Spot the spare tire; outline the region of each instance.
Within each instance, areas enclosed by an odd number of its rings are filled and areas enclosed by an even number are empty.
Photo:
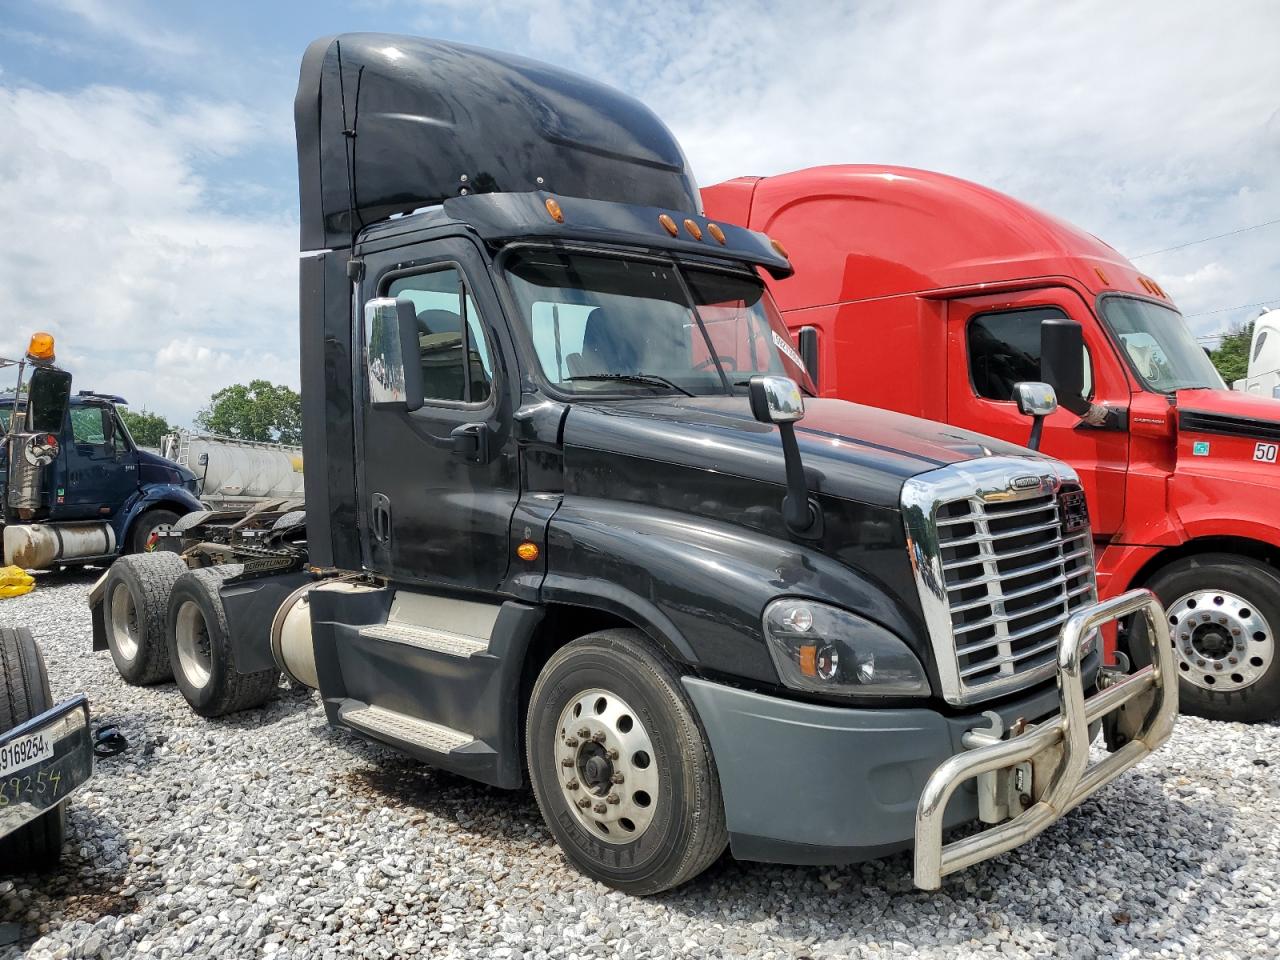
[[[163,552],[130,554],[118,558],[109,569],[103,590],[103,620],[108,648],[117,669],[126,682],[135,685],[149,685],[169,679],[172,675],[165,636],[170,591],[177,579],[188,570],[179,554]]]
[[[240,574],[244,568],[239,563],[189,570],[176,581],[170,596],[166,635],[174,678],[184,697],[195,712],[206,717],[215,717],[259,706],[271,698],[277,687],[280,672],[276,668],[245,674],[236,670],[220,589],[224,580]]]
[[[0,627],[0,731],[7,731],[52,707],[53,703],[44,662],[32,636],[27,629]],[[65,804],[59,804],[11,833],[0,837],[0,874],[45,868],[55,865],[60,858],[65,834]]]

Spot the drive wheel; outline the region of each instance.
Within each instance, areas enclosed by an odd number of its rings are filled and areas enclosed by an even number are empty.
[[[274,669],[244,675],[236,671],[220,589],[223,581],[242,572],[243,565],[229,564],[187,571],[177,580],[170,595],[166,637],[175,680],[184,697],[195,712],[206,717],[215,717],[263,705],[274,694],[280,673]]]
[[[30,632],[24,628],[0,628],[0,731],[7,731],[52,707],[53,702],[42,656]],[[64,802],[6,836],[0,836],[0,874],[52,867],[60,859],[65,833],[65,806]]]
[[[103,593],[103,618],[108,648],[118,671],[125,681],[134,685],[148,685],[169,679],[172,675],[165,637],[165,626],[170,592],[175,582],[188,568],[176,553],[127,554],[115,560],[108,571]]]
[[[673,666],[647,644],[642,634],[633,630],[608,630],[581,637],[555,653],[542,671],[531,694],[527,727],[527,762],[541,814],[569,860],[586,875],[629,894],[647,895],[675,887],[701,873],[724,852],[727,834],[718,778],[710,748]]]
[[[1255,722],[1280,716],[1280,659],[1276,654],[1276,630],[1280,628],[1280,578],[1272,568],[1258,561],[1238,555],[1211,553],[1184,558],[1159,570],[1147,583],[1165,605],[1180,683],[1179,694],[1182,712],[1215,720]],[[1138,626],[1130,646],[1135,664],[1144,665],[1151,660],[1145,637],[1145,625]]]

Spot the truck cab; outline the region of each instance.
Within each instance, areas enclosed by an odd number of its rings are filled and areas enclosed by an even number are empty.
[[[157,532],[201,505],[195,496],[196,478],[189,470],[136,446],[116,407],[127,403],[122,397],[82,390],[70,397],[61,429],[43,436],[48,461],[26,477],[35,486],[21,504],[5,495],[0,495],[5,507],[3,518],[5,563],[30,568],[108,561],[118,554],[146,550]],[[0,433],[8,434],[15,403],[14,395],[0,396]],[[8,444],[0,453],[0,492],[10,488]]]
[[[569,860],[588,876],[634,894],[653,894],[693,878],[728,848],[743,860],[846,863],[914,846],[919,886],[1022,843],[1163,743],[1177,711],[1164,613],[1144,590],[1098,605],[1083,494],[1074,470],[1016,444],[841,400],[819,398],[760,274],[789,276],[790,260],[768,236],[704,216],[680,146],[649,108],[594,81],[519,57],[421,38],[350,33],[315,41],[304,56],[295,107],[301,201],[300,335],[306,506],[304,555],[270,539],[186,544],[188,562],[231,561],[178,573],[171,556],[123,558],[96,589],[95,625],[115,655],[116,609],[154,607],[146,622],[165,625],[166,659],[142,652],[206,716],[261,703],[281,672],[318,692],[331,725],[500,788],[531,785],[549,829]],[[1150,625],[1154,663],[1128,675],[1101,671],[1097,629],[1136,612]],[[973,840],[943,844],[943,829],[978,819],[991,826]],[[1113,752],[1086,774],[1091,737],[1102,726]]]
[[[1077,383],[1059,391],[1060,409],[1045,421],[1040,449],[1073,465],[1087,494],[1097,555],[1100,596],[1115,596],[1135,586],[1151,587],[1170,610],[1185,709],[1219,719],[1257,720],[1280,713],[1280,671],[1274,631],[1280,629],[1280,494],[1274,481],[1280,429],[1280,401],[1229,392],[1162,286],[1097,237],[988,188],[939,173],[896,167],[852,165],[815,168],[772,177],[734,179],[702,191],[709,213],[768,232],[790,251],[797,275],[769,282],[790,330],[795,334],[824,395],[870,403],[1019,442],[1028,432],[1012,396],[1015,382],[1055,379],[1044,357],[1043,330],[1077,327]]]

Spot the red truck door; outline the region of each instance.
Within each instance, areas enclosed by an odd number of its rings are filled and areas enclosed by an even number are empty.
[[[948,423],[1025,445],[1032,425],[1011,400],[1014,383],[1040,379],[1040,323],[1048,317],[1068,317],[1083,323],[1086,348],[1086,395],[1096,403],[1105,403],[1124,410],[1129,404],[1129,387],[1109,345],[1084,301],[1068,288],[1056,287],[948,301]],[[1046,420],[1040,450],[1069,463],[1079,473],[1088,499],[1094,535],[1109,535],[1120,528],[1124,511],[1125,482],[1129,456],[1128,433],[1124,429],[1088,427],[1072,412],[1062,408]]]

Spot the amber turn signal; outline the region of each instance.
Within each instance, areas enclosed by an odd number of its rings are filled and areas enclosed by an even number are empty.
[[[701,229],[697,223],[690,219],[685,219],[684,224],[686,231],[696,240],[701,240],[703,235]]]
[[[27,352],[28,357],[37,361],[53,361],[55,357],[55,349],[54,338],[50,334],[43,332],[37,332],[31,336]]]
[[[659,216],[659,222],[668,233],[674,237],[678,234],[678,228],[673,218],[665,213]]]
[[[707,227],[707,231],[719,244],[724,245],[726,242],[725,234],[718,224],[712,223],[708,223]]]
[[[564,223],[564,216],[561,208],[558,202],[553,198],[548,197],[545,202],[545,206],[549,214],[556,223]]]
[[[530,541],[524,541],[518,545],[516,552],[517,556],[522,560],[529,562],[536,560],[540,552],[537,544]]]
[[[789,260],[789,255],[786,249],[778,240],[771,238],[770,243],[775,252],[782,257]]]

